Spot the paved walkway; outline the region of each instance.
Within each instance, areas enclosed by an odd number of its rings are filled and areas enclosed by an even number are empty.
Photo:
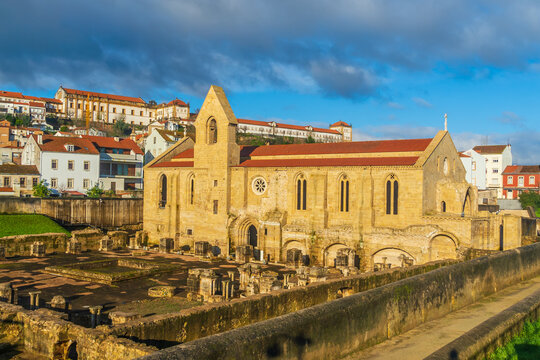
[[[405,360],[412,359],[422,359],[454,340],[483,322],[537,291],[540,290],[540,276],[530,280],[526,281],[505,289],[490,297],[485,298],[474,304],[451,313],[442,318],[425,323],[414,329],[363,351],[347,357],[348,360],[357,359]]]

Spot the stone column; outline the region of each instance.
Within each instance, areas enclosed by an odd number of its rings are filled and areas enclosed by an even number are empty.
[[[37,309],[39,306],[39,296],[41,293],[41,291],[31,291],[33,292],[29,292],[30,298],[30,308],[33,310]]]
[[[89,310],[91,314],[91,327],[94,328],[100,324],[100,316],[103,306],[99,305],[95,306],[91,306],[90,305]]]
[[[224,280],[222,284],[222,292],[225,299],[228,300],[230,296],[229,289],[230,280]]]
[[[235,281],[235,271],[227,271],[227,273],[231,281]]]

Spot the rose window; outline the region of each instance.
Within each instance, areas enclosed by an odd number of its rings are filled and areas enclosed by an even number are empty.
[[[264,178],[260,177],[258,177],[254,179],[252,183],[252,189],[254,193],[258,195],[262,195],[266,190],[267,186],[267,184]]]

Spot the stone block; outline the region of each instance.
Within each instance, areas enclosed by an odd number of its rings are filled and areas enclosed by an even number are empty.
[[[110,251],[114,250],[114,244],[112,239],[110,239],[108,235],[105,235],[100,241],[100,246],[99,251]]]
[[[81,254],[82,252],[82,246],[81,242],[74,238],[71,238],[68,242],[66,248],[66,253],[69,254]]]
[[[176,289],[174,286],[156,286],[148,289],[148,296],[153,297],[159,298],[168,297],[173,297]]]
[[[195,253],[196,256],[207,256],[207,255],[209,252],[211,247],[209,243],[206,241],[198,241],[194,243]]]
[[[51,309],[52,308],[62,310],[66,310],[67,308],[67,304],[66,300],[63,296],[59,295],[55,295],[50,302]]]
[[[39,257],[44,257],[46,253],[46,247],[44,243],[42,242],[34,242],[31,246],[30,256]]]
[[[139,314],[127,312],[115,311],[116,312],[111,312],[109,313],[109,317],[112,323],[112,325],[117,325],[124,324],[129,321],[141,318],[141,315]]]
[[[251,259],[253,256],[253,246],[249,245],[241,245],[236,247],[236,261],[239,262],[244,263],[248,263]]]
[[[161,238],[160,241],[159,248],[159,252],[162,253],[169,253],[173,251],[174,244],[174,240],[171,238]]]
[[[293,248],[288,250],[287,249],[286,258],[286,262],[288,266],[297,267],[302,266],[303,262],[303,255],[301,250],[299,249]]]

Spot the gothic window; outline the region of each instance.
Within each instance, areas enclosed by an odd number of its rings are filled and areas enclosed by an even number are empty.
[[[347,177],[343,176],[340,181],[340,211],[343,212],[348,212],[349,210],[349,181]]]
[[[190,204],[192,205],[194,202],[194,180],[193,176],[190,180]]]
[[[397,216],[398,212],[399,184],[397,178],[393,173],[388,178],[386,182],[386,214],[393,214]]]
[[[160,186],[159,193],[160,191],[159,202],[159,206],[160,208],[164,208],[167,202],[167,179],[165,175],[163,174],[160,179],[160,183],[159,181]]]
[[[307,206],[307,182],[305,178],[304,178],[302,174],[297,180],[297,185],[296,183],[297,191],[297,202],[297,210],[306,210]]]
[[[217,142],[217,125],[215,119],[211,119],[208,124],[208,144],[213,144]]]

